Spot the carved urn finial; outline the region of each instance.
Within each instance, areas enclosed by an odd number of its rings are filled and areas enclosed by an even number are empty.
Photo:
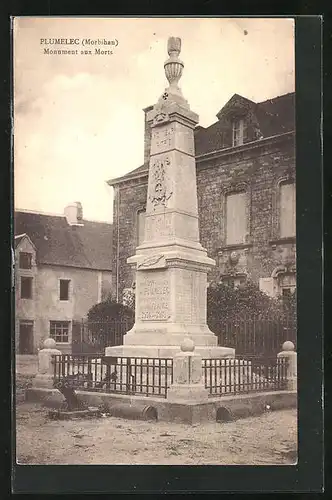
[[[181,39],[177,37],[170,37],[168,40],[167,48],[169,56],[169,59],[166,60],[164,64],[165,74],[167,79],[169,83],[169,91],[172,93],[179,94],[180,90],[178,86],[179,79],[181,78],[184,66],[183,62],[178,57],[180,53],[181,49]]]
[[[172,54],[174,57],[178,57],[181,51],[181,38],[177,37],[169,37],[167,47],[168,54],[171,58]]]

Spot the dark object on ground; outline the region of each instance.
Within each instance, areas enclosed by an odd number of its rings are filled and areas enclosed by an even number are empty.
[[[111,373],[107,373],[105,377],[104,377],[102,381],[95,383],[95,388],[103,388],[106,384],[106,386],[111,384],[112,383],[116,383],[117,379],[117,374],[116,369]]]
[[[154,421],[158,420],[158,416],[156,408],[151,406],[140,407],[127,404],[118,404],[111,406],[109,411],[111,416],[116,417],[137,420],[143,420]]]
[[[49,418],[57,420],[66,420],[80,418],[89,418],[101,417],[101,413],[100,409],[96,408],[89,408],[85,409],[75,410],[66,411],[53,409],[48,412]]]
[[[219,422],[230,422],[234,420],[234,416],[230,409],[225,407],[221,407],[217,409],[216,417],[216,421]]]
[[[66,400],[66,410],[71,411],[82,410],[84,407],[83,403],[79,400],[70,379],[67,377],[66,379],[54,382],[54,387],[62,393]]]

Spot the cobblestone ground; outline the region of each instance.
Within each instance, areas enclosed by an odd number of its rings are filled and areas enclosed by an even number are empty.
[[[83,420],[57,421],[48,419],[48,410],[37,404],[21,402],[16,406],[17,446],[17,462],[21,464],[149,464],[186,465],[223,464],[296,464],[297,448],[297,421],[296,410],[285,410],[266,413],[260,416],[243,419],[229,423],[210,423],[193,426],[160,422],[135,421],[108,417]]]

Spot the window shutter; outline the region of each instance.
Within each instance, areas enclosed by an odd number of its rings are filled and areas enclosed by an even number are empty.
[[[259,281],[259,289],[266,294],[271,297],[274,297],[275,295],[274,278],[270,277],[266,277],[268,278],[260,278]]]
[[[282,184],[280,187],[280,238],[286,237],[295,236],[296,232],[295,221],[296,215],[295,210],[295,184]]]
[[[246,227],[247,223],[246,218],[246,193],[237,193],[231,194],[227,196],[226,209],[226,244],[239,244],[245,242]]]

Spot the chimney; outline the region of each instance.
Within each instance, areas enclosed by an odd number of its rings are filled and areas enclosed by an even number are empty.
[[[82,204],[79,202],[73,202],[65,207],[64,212],[64,214],[66,218],[69,225],[83,225],[83,211]]]
[[[148,122],[147,121],[147,113],[153,109],[152,105],[143,109],[144,113],[145,113],[144,130],[144,164],[147,165],[149,164],[150,155],[151,137],[151,128]]]

